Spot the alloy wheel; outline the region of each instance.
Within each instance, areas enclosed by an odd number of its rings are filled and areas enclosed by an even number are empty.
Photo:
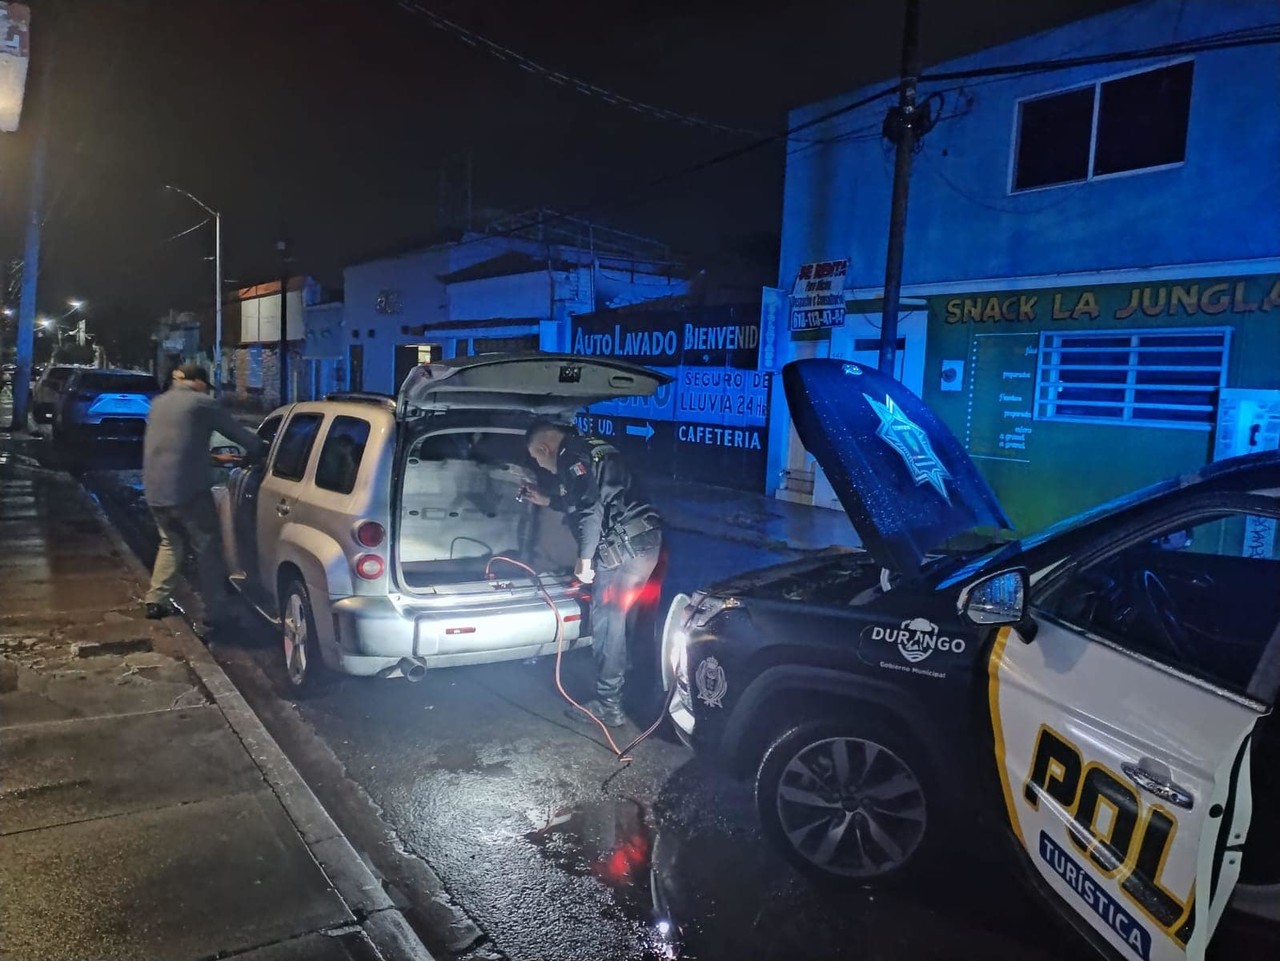
[[[308,663],[308,645],[310,628],[303,600],[297,592],[290,592],[287,602],[283,622],[283,632],[285,663],[290,681],[295,687],[300,687],[307,681]]]
[[[834,737],[808,743],[790,759],[783,771],[776,790],[777,813],[782,830],[794,850],[814,867],[843,877],[869,879],[898,870],[913,856],[925,835],[926,807],[924,790],[911,768],[896,754],[877,742],[851,737]]]

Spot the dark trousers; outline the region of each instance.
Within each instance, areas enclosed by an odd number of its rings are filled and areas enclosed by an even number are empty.
[[[633,631],[637,611],[649,599],[649,583],[659,559],[661,548],[661,536],[655,531],[645,536],[649,543],[633,557],[628,557],[616,568],[597,571],[592,590],[592,624],[593,650],[597,674],[597,697],[606,703],[620,699],[628,662],[628,640]]]

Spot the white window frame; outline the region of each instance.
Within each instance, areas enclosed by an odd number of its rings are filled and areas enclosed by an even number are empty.
[[[1141,74],[1169,68],[1188,62],[1194,62],[1195,58],[1188,55],[1152,66],[1148,66],[1110,75],[1090,82],[1032,94],[1016,99],[1013,106],[1012,135],[1009,154],[1007,189],[1009,195],[1021,195],[1102,181],[1175,169],[1185,165],[1186,158],[1173,163],[1098,175],[1093,174],[1095,160],[1099,113],[1102,86],[1110,82]],[[1034,187],[1016,188],[1016,164],[1021,135],[1022,107],[1025,103],[1092,88],[1093,104],[1090,137],[1088,166],[1085,178]],[[1188,134],[1188,148],[1190,144],[1190,105],[1189,101]],[[1195,84],[1193,67],[1192,96]]]
[[[1216,403],[1204,408],[1205,422],[1194,422],[1133,417],[1134,409],[1198,409],[1201,405],[1177,405],[1139,402],[1138,390],[1203,391],[1213,386],[1135,384],[1136,371],[1185,371],[1189,369],[1218,370],[1217,389],[1225,388],[1229,364],[1232,327],[1216,327],[1126,328],[1105,330],[1083,329],[1044,331],[1040,334],[1033,415],[1036,421],[1048,422],[1165,428],[1207,432],[1213,429]],[[1126,348],[1078,347],[1065,346],[1057,339],[1066,337],[1092,338],[1105,337],[1128,338],[1129,361],[1123,365],[1094,365],[1097,369],[1126,370],[1128,375],[1124,383],[1073,383],[1065,386],[1048,375],[1062,368],[1064,353],[1117,352]],[[1093,388],[1107,390],[1125,390],[1123,403],[1100,401],[1069,401],[1070,406],[1094,406],[1111,410],[1122,409],[1121,417],[1092,417],[1075,414],[1063,415],[1055,413],[1056,398],[1045,398],[1045,390],[1057,386]],[[1139,364],[1139,354],[1146,352],[1176,351],[1199,351],[1217,360],[1217,365],[1190,368],[1183,364],[1164,368]],[[1141,339],[1163,335],[1187,336],[1196,335],[1222,336],[1222,346],[1188,347],[1143,347]]]

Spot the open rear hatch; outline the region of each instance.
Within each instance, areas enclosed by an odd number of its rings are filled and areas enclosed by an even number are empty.
[[[410,371],[399,393],[398,417],[409,420],[430,412],[473,409],[524,411],[543,416],[566,415],[593,403],[614,398],[651,395],[661,386],[670,382],[671,377],[634,364],[602,358],[587,358],[568,355],[535,353],[483,355],[421,365]]]
[[[540,572],[569,578],[577,552],[563,514],[516,499],[521,485],[535,483],[535,468],[526,451],[523,432],[538,417],[567,419],[579,408],[607,398],[650,395],[670,377],[626,362],[550,354],[474,356],[415,368],[406,379],[398,401],[398,417],[408,425],[400,446],[397,549],[401,582],[412,591],[466,591],[465,585],[485,581],[487,572],[506,582],[528,582],[528,575],[512,565],[491,560],[500,556],[515,558]]]

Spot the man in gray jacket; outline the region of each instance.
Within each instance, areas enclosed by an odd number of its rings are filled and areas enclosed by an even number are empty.
[[[226,614],[220,614],[227,573],[223,556],[219,525],[211,493],[214,482],[210,452],[211,437],[216,431],[246,449],[249,458],[262,456],[265,446],[255,433],[238,423],[226,408],[209,395],[209,375],[205,368],[189,363],[174,370],[171,388],[152,402],[144,440],[143,477],[145,495],[159,531],[160,542],[145,603],[147,618],[158,619],[177,613],[171,600],[183,558],[189,551],[196,555],[205,610],[204,630],[211,633],[227,623]]]

